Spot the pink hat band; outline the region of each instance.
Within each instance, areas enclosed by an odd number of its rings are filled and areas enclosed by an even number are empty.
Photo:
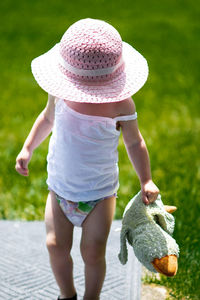
[[[81,19],[70,26],[62,37],[60,42],[47,52],[33,60],[31,65],[33,74],[36,80],[41,87],[50,94],[55,96],[77,102],[100,103],[116,102],[123,100],[132,95],[140,89],[146,80],[148,75],[148,67],[145,58],[130,45],[122,41],[121,37],[117,30],[111,25],[102,20],[92,19]]]

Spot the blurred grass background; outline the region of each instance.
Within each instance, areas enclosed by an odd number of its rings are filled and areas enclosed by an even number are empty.
[[[176,220],[176,227],[174,235],[181,249],[178,274],[173,278],[166,278],[162,277],[158,284],[163,284],[171,289],[170,299],[200,299],[200,249],[200,160],[199,153],[200,147],[199,61],[200,46],[199,31],[200,7],[198,1],[192,0],[137,0],[133,1],[129,0],[95,0],[77,1],[61,0],[54,1],[50,0],[23,0],[17,1],[5,0],[0,2],[0,41],[1,45],[0,58],[1,63],[0,140],[0,168],[1,172],[0,183],[0,219],[43,220],[45,202],[47,194],[46,179],[46,159],[48,144],[48,139],[35,151],[30,164],[30,175],[27,179],[14,172],[15,160],[35,119],[46,104],[47,96],[37,85],[32,76],[30,69],[31,60],[50,49],[54,44],[58,42],[68,26],[79,19],[89,17],[102,19],[109,22],[119,30],[123,40],[131,44],[146,57],[149,65],[150,73],[147,83],[133,98],[136,104],[140,130],[146,142],[150,155],[153,179],[160,189],[164,204],[176,205],[178,209],[175,214]],[[120,218],[127,202],[140,188],[136,174],[127,157],[121,138],[119,147],[120,185],[116,214],[115,218]],[[146,278],[146,281],[156,282],[159,280]]]

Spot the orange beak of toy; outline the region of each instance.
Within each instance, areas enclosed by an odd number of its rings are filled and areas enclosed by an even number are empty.
[[[177,256],[175,255],[171,255],[163,257],[161,259],[155,258],[152,263],[155,269],[160,273],[169,277],[172,277],[176,275],[178,268],[178,263]]]
[[[160,273],[169,277],[172,277],[176,275],[178,268],[178,260],[176,255],[167,255],[167,256],[160,258],[161,259],[155,258],[152,263],[155,269]],[[165,205],[165,209],[168,213],[172,213],[178,209],[174,206],[169,206]]]

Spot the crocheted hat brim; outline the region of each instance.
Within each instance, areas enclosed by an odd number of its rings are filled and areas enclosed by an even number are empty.
[[[134,94],[143,86],[147,79],[148,75],[148,66],[145,58],[140,53],[127,43],[123,42],[123,49],[122,54],[125,65],[123,71],[116,77],[114,79],[96,82],[89,82],[78,79],[72,78],[64,74],[59,67],[58,60],[59,62],[59,44],[57,44],[47,52],[33,60],[31,64],[32,72],[39,86],[48,93],[56,97],[76,102],[99,103],[117,102],[126,99]]]

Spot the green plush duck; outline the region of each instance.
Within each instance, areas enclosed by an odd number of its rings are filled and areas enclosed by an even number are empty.
[[[174,230],[175,220],[171,213],[176,210],[176,206],[164,206],[160,194],[154,202],[146,206],[141,199],[141,191],[131,199],[127,205],[124,212],[122,222],[122,227],[120,237],[120,252],[118,256],[121,263],[124,264],[127,262],[127,257],[128,255],[126,241],[132,246],[136,257],[146,268],[153,272],[158,272],[167,276],[172,276],[176,275],[178,268],[179,247],[172,235]]]

